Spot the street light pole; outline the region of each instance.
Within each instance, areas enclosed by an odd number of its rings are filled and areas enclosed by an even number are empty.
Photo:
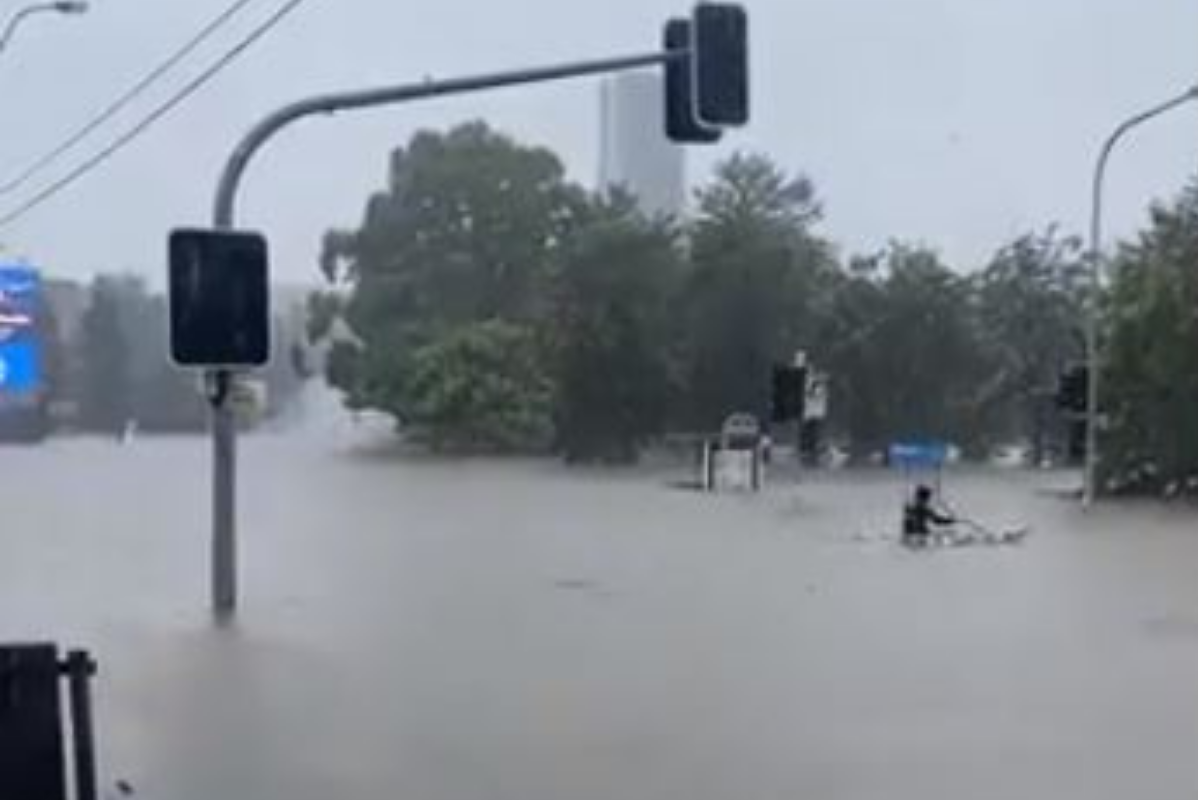
[[[76,15],[85,13],[88,9],[87,3],[82,0],[59,0],[55,2],[45,2],[32,4],[24,7],[15,12],[9,19],[0,35],[0,55],[4,52],[20,24],[31,16],[40,13],[55,13],[67,15]]]
[[[1096,497],[1100,404],[1099,320],[1103,274],[1103,260],[1102,210],[1104,181],[1109,158],[1116,145],[1128,132],[1146,122],[1197,98],[1197,86],[1192,86],[1186,91],[1125,120],[1114,129],[1103,143],[1094,168],[1092,187],[1089,252],[1090,268],[1090,280],[1086,314],[1085,343],[1087,364],[1086,435],[1082,502],[1085,508],[1093,504]]]

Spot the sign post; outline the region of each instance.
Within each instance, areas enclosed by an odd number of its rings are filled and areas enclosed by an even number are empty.
[[[182,229],[172,232],[169,243],[170,352],[176,365],[205,369],[205,392],[211,408],[212,484],[211,594],[214,611],[220,616],[230,615],[236,606],[236,417],[234,409],[236,371],[266,365],[270,352],[269,270],[266,240],[259,234],[229,230],[229,225],[218,225],[216,230]]]

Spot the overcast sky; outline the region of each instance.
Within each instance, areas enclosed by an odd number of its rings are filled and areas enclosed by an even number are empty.
[[[827,207],[822,229],[848,252],[871,250],[896,237],[935,245],[958,267],[974,266],[1008,237],[1053,221],[1080,232],[1086,218],[1091,164],[1100,141],[1115,122],[1195,82],[1197,5],[1191,0],[751,0],[753,122],[717,147],[689,152],[690,180],[702,181],[714,160],[736,148],[763,150],[787,168],[812,176]],[[187,104],[97,172],[0,234],[0,244],[57,275],[85,276],[101,270],[135,270],[160,283],[169,228],[207,222],[217,172],[239,135],[266,110],[311,92],[447,76],[654,48],[662,20],[689,7],[679,0],[311,0]],[[388,151],[419,127],[446,126],[474,116],[561,153],[573,177],[590,184],[596,175],[598,90],[594,79],[586,79],[313,120],[284,134],[251,166],[238,222],[270,234],[278,280],[313,280],[318,241],[326,227],[357,224],[367,195],[384,183]],[[3,132],[0,136],[0,179],[49,148],[203,25],[231,0],[94,0],[90,14],[79,18],[40,17],[27,22],[0,61]],[[1196,111],[1194,105],[1145,127],[1123,145],[1110,171],[1108,225],[1113,234],[1127,234],[1141,224],[1147,201],[1174,193],[1196,170]],[[259,0],[239,21],[76,157],[90,153],[221,52],[283,0]],[[0,212],[20,198],[0,196]],[[23,3],[2,0],[5,15]]]

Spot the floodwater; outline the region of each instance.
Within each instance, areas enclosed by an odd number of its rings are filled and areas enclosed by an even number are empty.
[[[0,448],[0,640],[49,638],[90,649],[99,661],[97,712],[105,784],[122,778],[150,800],[797,800],[1029,800],[1182,800],[1196,797],[1196,519],[1194,507],[1124,506],[1087,513],[1041,490],[1051,476],[1014,473],[950,475],[947,485],[958,506],[993,524],[1029,523],[1035,531],[1022,546],[908,552],[878,536],[895,522],[899,484],[882,474],[842,473],[774,487],[757,496],[709,496],[670,487],[679,470],[569,471],[549,462],[418,458],[353,449],[330,435],[259,435],[243,442],[242,608],[237,624],[219,629],[207,617],[208,453],[203,439],[59,440],[39,448]]]

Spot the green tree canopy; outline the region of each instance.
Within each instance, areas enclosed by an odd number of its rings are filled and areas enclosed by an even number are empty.
[[[1060,235],[1056,228],[1051,227],[1042,232],[1026,234],[1001,248],[976,279],[978,313],[985,355],[995,370],[989,382],[984,408],[994,425],[994,437],[1031,440],[1038,444],[1047,434],[1044,421],[1061,372],[1070,364],[1083,359],[1083,305],[1086,271],[1077,239]]]
[[[387,190],[371,198],[359,230],[327,233],[321,263],[326,278],[349,287],[336,309],[356,339],[335,345],[329,361],[328,378],[345,391],[351,407],[380,409],[406,422],[422,417],[420,410],[406,405],[418,365],[414,358],[461,328],[492,320],[533,327],[547,312],[548,285],[568,232],[582,204],[581,192],[566,183],[561,162],[546,149],[526,147],[480,123],[468,123],[444,133],[421,132],[392,154]],[[421,379],[428,380],[428,357]]]
[[[891,441],[908,438],[939,439],[968,445],[976,443],[980,433],[979,409],[987,386],[988,365],[981,360],[982,350],[974,323],[970,282],[945,266],[934,251],[918,246],[894,244],[879,256],[856,260],[839,284],[822,338],[821,365],[830,373],[833,422],[850,440],[857,453],[879,450]]]
[[[563,266],[556,282],[553,313],[546,340],[552,345],[558,390],[556,408],[557,443],[569,461],[632,461],[643,444],[662,431],[672,398],[671,323],[672,302],[681,267],[675,233],[665,220],[652,221],[640,214],[630,196],[618,195],[594,199],[565,251]]]
[[[690,228],[690,269],[683,291],[683,313],[687,315],[686,351],[689,424],[712,430],[731,412],[740,411],[764,415],[768,408],[769,375],[773,362],[789,359],[813,337],[823,281],[828,281],[835,270],[832,249],[809,230],[822,214],[811,183],[804,177],[789,177],[764,156],[736,154],[718,166],[713,181],[698,192],[698,213]]]
[[[1135,241],[1122,247],[1114,266],[1112,286],[1108,298],[1102,406],[1110,422],[1100,450],[1110,479],[1119,483],[1134,481],[1157,487],[1196,477],[1197,457],[1197,190],[1194,182],[1171,203],[1152,207],[1149,227]]]
[[[568,459],[628,460],[663,431],[712,431],[733,411],[768,414],[771,367],[802,350],[831,379],[830,430],[863,454],[902,438],[942,438],[978,452],[992,443],[1040,438],[1054,412],[1049,400],[1061,369],[1081,356],[1082,262],[1078,242],[1050,227],[1006,243],[979,271],[954,271],[929,247],[893,243],[881,253],[840,263],[835,248],[815,231],[823,213],[813,183],[756,154],[736,154],[722,162],[697,194],[693,216],[681,223],[645,218],[627,196],[593,196],[566,180],[561,162],[546,149],[524,145],[477,122],[442,132],[421,132],[392,154],[386,189],[370,198],[360,227],[327,233],[320,264],[332,287],[309,302],[309,336],[331,342],[325,372],[350,407],[380,409],[440,447],[522,449],[554,441]],[[1104,444],[1112,470],[1150,462],[1161,476],[1195,471],[1195,186],[1173,205],[1154,209],[1150,230],[1120,253],[1106,307],[1106,404],[1113,424]]]
[[[525,147],[479,122],[458,126],[445,134],[423,131],[391,155],[388,189],[370,199],[362,225],[357,232],[333,231],[326,236],[321,268],[331,280],[347,280],[358,288],[348,310],[351,325],[368,328],[376,324],[375,315],[391,319],[401,316],[411,322],[454,324],[492,318],[526,322],[538,315],[543,286],[578,204],[578,193],[565,182],[563,168],[556,156],[546,149]]]
[[[409,416],[406,421],[436,449],[452,449],[505,451],[544,447],[551,436],[552,386],[544,370],[533,332],[519,325],[495,319],[459,327],[414,351],[410,375],[403,386]]]

